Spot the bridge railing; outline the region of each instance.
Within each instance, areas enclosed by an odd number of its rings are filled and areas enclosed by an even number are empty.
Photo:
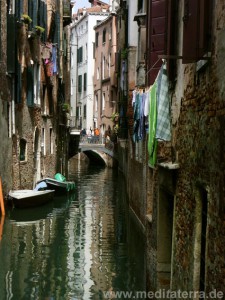
[[[95,136],[81,135],[80,138],[80,143],[78,144],[82,145],[93,144],[93,146],[96,145],[103,145],[109,150],[113,151],[114,149],[114,144],[110,139],[106,139],[106,138],[100,135],[99,136]]]

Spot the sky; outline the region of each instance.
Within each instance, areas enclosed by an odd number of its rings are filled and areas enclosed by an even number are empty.
[[[77,9],[85,7],[91,7],[91,5],[89,1],[87,0],[75,0],[70,2],[76,2],[74,8],[73,7],[73,12],[77,12]],[[102,2],[109,3],[109,0],[101,0],[104,1]]]

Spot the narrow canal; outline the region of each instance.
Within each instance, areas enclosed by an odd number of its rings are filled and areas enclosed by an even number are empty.
[[[141,232],[128,209],[125,188],[125,183],[122,175],[117,171],[107,168],[80,166],[72,166],[70,170],[70,179],[75,180],[77,188],[75,193],[69,196],[55,198],[53,202],[38,208],[22,210],[8,209],[4,224],[2,238],[0,242],[0,300],[19,299],[66,299],[87,300],[112,299],[106,297],[105,292],[124,291],[141,291],[145,290],[144,263],[144,244]]]

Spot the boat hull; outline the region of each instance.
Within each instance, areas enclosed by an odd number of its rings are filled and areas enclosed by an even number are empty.
[[[66,181],[62,182],[55,179],[49,178],[45,178],[37,183],[44,182],[47,184],[47,188],[50,189],[55,190],[55,195],[64,195],[75,190],[75,183],[72,181]]]
[[[44,204],[52,200],[54,196],[54,190],[37,191],[29,190],[18,190],[16,191],[10,191],[9,193],[8,200],[12,202],[12,205],[18,208],[25,208],[39,206]]]

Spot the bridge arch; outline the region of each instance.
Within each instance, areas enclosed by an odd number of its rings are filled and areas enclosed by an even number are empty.
[[[98,164],[107,166],[108,167],[114,167],[116,162],[114,157],[109,155],[109,154],[103,151],[102,151],[91,149],[80,148],[80,152],[82,152],[89,158],[90,162],[98,163]]]

